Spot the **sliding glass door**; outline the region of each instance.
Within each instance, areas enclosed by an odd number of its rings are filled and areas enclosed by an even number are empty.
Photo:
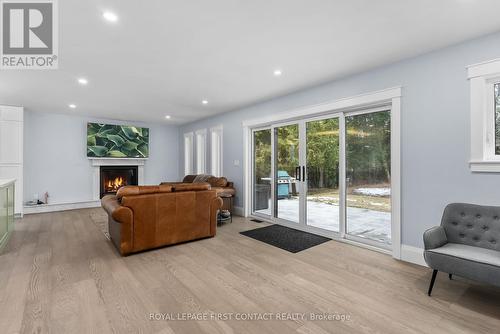
[[[300,172],[300,160],[299,123],[292,124],[274,127],[275,167],[274,180],[275,188],[274,195],[275,203],[275,217],[289,222],[300,223]]]
[[[339,232],[340,201],[339,182],[339,161],[340,155],[339,148],[339,117],[331,118],[310,121],[306,122],[306,174],[305,181],[307,186],[306,203],[306,225],[330,231]]]
[[[252,182],[253,192],[253,212],[265,216],[271,216],[271,199],[272,161],[271,128],[253,130],[253,141],[252,145],[253,149],[253,178]]]
[[[391,245],[391,183],[390,179],[391,171],[390,155],[391,151],[390,114],[389,110],[380,112],[364,113],[345,117],[346,135],[346,177],[347,231],[349,235],[385,245]]]
[[[252,200],[253,214],[267,217],[270,221],[319,234],[340,238],[345,238],[389,249],[391,242],[391,111],[381,108],[353,112],[340,112],[330,115],[312,118],[307,118],[287,123],[267,125],[267,127],[253,130],[253,178],[253,196]]]

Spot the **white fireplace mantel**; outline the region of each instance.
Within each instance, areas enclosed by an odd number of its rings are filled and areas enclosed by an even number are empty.
[[[89,158],[91,165],[93,169],[93,200],[98,201],[100,196],[100,166],[138,166],[138,184],[143,186],[144,182],[144,166],[147,159],[125,158]]]

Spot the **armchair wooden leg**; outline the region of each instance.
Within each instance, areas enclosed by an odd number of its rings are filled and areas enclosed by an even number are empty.
[[[452,280],[452,274],[450,272],[449,276],[449,280]]]
[[[436,277],[438,272],[438,270],[433,270],[432,276],[428,291],[428,296],[431,296],[431,291],[432,293],[433,286],[435,282]]]

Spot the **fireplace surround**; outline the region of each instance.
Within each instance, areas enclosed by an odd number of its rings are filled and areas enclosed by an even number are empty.
[[[137,167],[137,185],[144,185],[144,170],[146,159],[122,158],[89,158],[90,163],[93,170],[93,201],[100,202],[100,198],[102,198],[101,189],[101,167]]]
[[[100,166],[100,198],[106,195],[111,194],[116,194],[119,188],[123,186],[130,185],[138,185],[138,166]]]

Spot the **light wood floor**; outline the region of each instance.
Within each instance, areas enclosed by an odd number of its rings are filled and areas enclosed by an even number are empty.
[[[16,229],[9,243],[0,256],[0,333],[190,333],[475,333],[498,333],[500,326],[500,290],[459,279],[450,282],[445,274],[438,275],[433,297],[427,297],[426,291],[430,275],[429,269],[396,261],[385,255],[338,242],[328,242],[297,254],[293,254],[240,235],[239,231],[262,226],[240,219],[219,228],[216,238],[197,241],[121,258],[90,218],[93,209],[25,216],[16,222]],[[230,313],[236,314],[297,312],[321,314],[328,313],[349,315],[348,321],[313,321],[305,319],[262,321],[217,321],[213,320],[189,321],[150,320],[150,314],[155,312],[173,315]]]

